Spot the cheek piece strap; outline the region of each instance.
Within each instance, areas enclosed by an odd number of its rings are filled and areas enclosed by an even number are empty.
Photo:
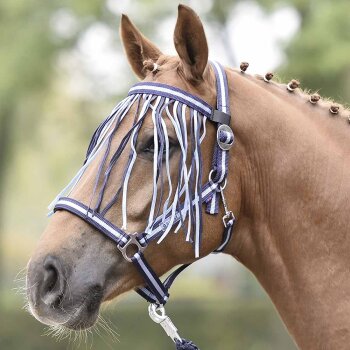
[[[203,203],[206,207],[206,213],[213,215],[218,214],[220,198],[223,205],[225,213],[222,219],[224,230],[221,245],[212,253],[221,253],[231,239],[235,218],[227,206],[224,193],[227,180],[229,151],[234,142],[234,135],[230,126],[230,114],[227,76],[223,67],[214,60],[211,64],[216,76],[217,104],[216,110],[199,98],[185,91],[165,84],[142,82],[133,86],[128,93],[128,97],[118,104],[112,112],[101,124],[92,137],[84,165],[66,188],[58,195],[49,208],[54,211],[65,210],[79,217],[115,242],[125,259],[134,264],[144,279],[145,285],[134,290],[150,303],[149,314],[153,321],[160,324],[175,343],[178,349],[198,349],[193,343],[181,338],[177,333],[177,329],[165,313],[164,306],[169,298],[169,289],[178,275],[191,264],[181,265],[162,282],[147,262],[143,253],[150,242],[157,239],[159,244],[173,226],[177,226],[176,232],[184,223],[186,217],[195,231],[193,239],[187,232],[186,240],[194,244],[196,259],[199,255],[202,230],[201,207]],[[124,227],[117,227],[104,216],[114,202],[101,211],[101,203],[110,172],[124,147],[130,140],[132,150],[123,179],[127,184],[136,155],[135,142],[146,113],[151,107],[158,139],[156,146],[160,148],[158,153],[167,152],[167,136],[161,125],[162,120],[156,117],[165,111],[168,112],[171,103],[174,107],[173,124],[182,136],[182,145],[186,153],[186,123],[184,123],[185,109],[189,108],[191,117],[195,127],[191,133],[192,140],[196,145],[193,150],[193,160],[186,179],[186,171],[180,174],[184,187],[179,186],[174,196],[180,198],[186,197],[182,203],[178,200],[164,210],[162,214],[153,218],[156,209],[151,209],[149,224],[143,233],[127,233]],[[96,183],[103,172],[102,169],[105,164],[113,135],[134,102],[140,103],[140,99],[145,101],[141,111],[132,128],[125,138],[121,141],[121,145],[113,156],[110,164],[105,171],[102,187],[97,206],[94,208],[68,196],[102,146],[107,148]],[[205,136],[205,123],[207,119],[217,126],[217,141],[214,147],[212,166],[208,180],[203,186],[201,180],[201,166],[200,143]],[[194,182],[194,169],[197,165],[196,189],[193,194],[186,187],[188,182]],[[162,165],[155,155],[155,185],[160,176],[159,169]],[[204,130],[202,137],[196,133],[202,126]],[[126,203],[125,187],[123,189],[123,199]],[[186,162],[183,154],[184,168]]]

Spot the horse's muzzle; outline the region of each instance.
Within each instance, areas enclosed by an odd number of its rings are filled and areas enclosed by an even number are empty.
[[[66,265],[62,259],[52,255],[45,256],[45,258],[35,262],[31,261],[28,268],[27,285],[27,296],[31,313],[41,322],[48,325],[61,325],[73,329],[78,329],[87,328],[93,325],[97,317],[99,308],[103,295],[103,288],[97,285],[93,286],[87,286],[85,293],[74,294],[70,287],[71,271],[70,267]]]

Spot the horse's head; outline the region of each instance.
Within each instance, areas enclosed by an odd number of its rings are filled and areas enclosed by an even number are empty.
[[[174,103],[162,102],[164,117],[158,126],[153,113],[156,108],[157,99],[150,100],[141,94],[137,99],[124,101],[124,106],[119,107],[119,115],[125,115],[116,129],[117,119],[111,120],[110,130],[115,130],[100,152],[89,160],[89,165],[69,196],[100,211],[110,205],[110,209],[105,212],[106,219],[130,233],[143,232],[149,223],[151,210],[153,218],[157,216],[157,207],[162,214],[164,206],[174,202],[176,185],[183,173],[179,172],[183,153],[175,127],[177,122],[173,119]],[[57,211],[51,219],[29,264],[27,280],[29,307],[34,316],[46,324],[55,325],[59,324],[74,329],[87,328],[95,322],[102,302],[113,298],[143,283],[143,279],[132,264],[125,260],[113,241],[109,239],[83,220],[67,211]],[[174,57],[165,55],[152,43],[142,35],[125,15],[121,21],[121,36],[128,59],[134,71],[141,80],[165,84],[179,88],[199,97],[212,106],[216,104],[215,76],[208,62],[208,47],[203,27],[197,15],[190,8],[180,5],[178,18],[174,34],[174,41],[178,56]],[[193,244],[185,240],[188,218],[184,224],[185,232],[174,233],[175,225],[159,246],[154,240],[143,253],[159,277],[176,265],[194,261]],[[204,215],[202,244],[200,250],[201,257],[210,253],[220,245],[222,230],[215,229],[222,217],[209,219]],[[203,179],[208,179],[216,133],[215,128],[208,123],[201,149],[202,154],[201,175]],[[191,144],[197,137],[193,132],[203,134],[204,124],[202,119],[194,121],[202,124],[196,128],[190,110],[185,109],[183,126],[187,129],[185,143]],[[155,140],[155,130],[163,131],[163,159],[155,163],[154,158],[159,156],[159,146]],[[192,179],[181,179],[183,184],[196,180],[196,165],[192,164]],[[186,163],[193,162],[192,150],[189,145],[186,151],[189,155]],[[132,127],[138,134],[125,139]],[[148,108],[142,117],[142,109],[148,102],[153,108]],[[139,117],[143,119],[139,129],[134,127]],[[130,177],[127,171],[131,161],[133,165]],[[153,201],[155,186],[159,193]],[[119,148],[123,140],[127,140],[124,148]],[[114,166],[110,167],[114,157],[118,158]],[[154,169],[154,164],[158,164],[158,170]],[[159,176],[153,176],[156,170]],[[158,181],[154,187],[154,178]],[[105,182],[107,172],[109,176]]]

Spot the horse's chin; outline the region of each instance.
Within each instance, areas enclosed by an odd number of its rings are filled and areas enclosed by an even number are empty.
[[[95,294],[86,298],[76,306],[70,305],[69,310],[59,306],[56,308],[48,309],[47,308],[43,314],[40,309],[37,308],[29,301],[28,311],[39,321],[44,324],[53,327],[58,327],[78,331],[93,327],[97,320],[98,319],[102,298],[97,298]]]
[[[98,318],[99,312],[99,308],[96,310],[92,312],[86,311],[87,307],[83,306],[76,311],[69,319],[69,320],[62,325],[63,326],[68,329],[73,330],[78,330],[76,331],[87,329],[93,327],[96,322]]]

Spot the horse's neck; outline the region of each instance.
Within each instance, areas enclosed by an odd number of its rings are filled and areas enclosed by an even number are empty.
[[[347,349],[350,339],[350,275],[350,237],[349,233],[350,221],[350,131],[344,121],[332,120],[327,111],[313,106],[299,97],[251,77],[242,77],[232,72],[231,96],[236,144],[232,162],[233,170],[232,178],[240,177],[241,199],[235,237],[232,241],[231,252],[255,274],[274,302],[288,328],[302,349]],[[233,206],[236,198],[231,198]]]

